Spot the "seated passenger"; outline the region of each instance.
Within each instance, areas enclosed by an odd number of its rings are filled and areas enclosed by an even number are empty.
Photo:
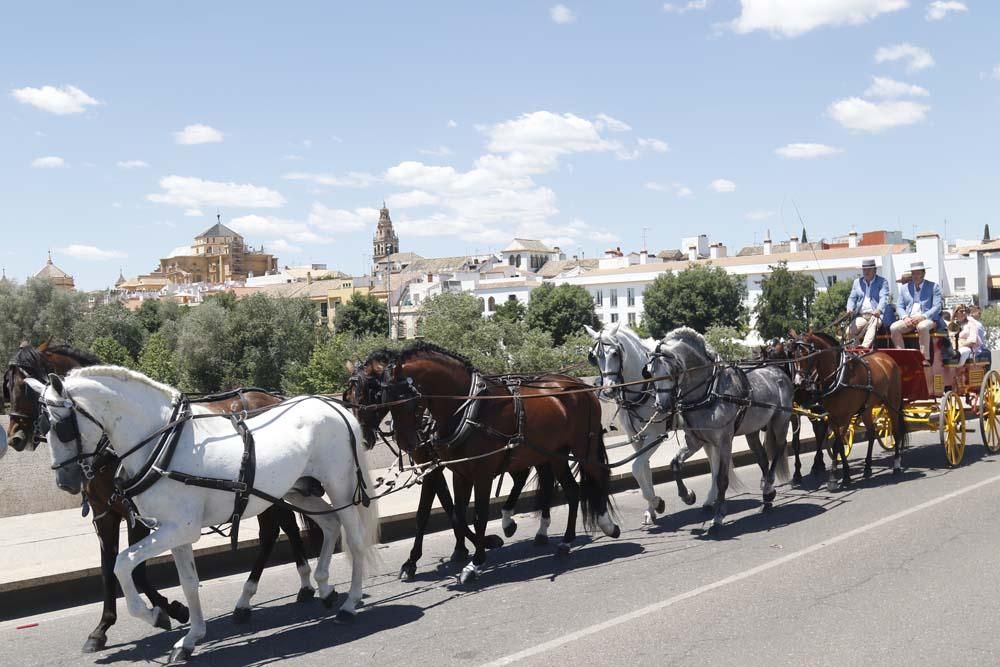
[[[977,336],[979,345],[974,358],[978,360],[991,360],[991,354],[986,339],[986,330],[981,321],[981,317],[982,309],[976,305],[971,305],[969,311],[969,319],[975,324],[977,331]]]
[[[918,335],[919,344],[925,365],[929,365],[931,352],[930,345],[931,332],[939,326],[942,306],[941,290],[938,285],[925,279],[926,270],[922,261],[912,262],[910,269],[913,282],[901,288],[897,314],[899,318],[889,329],[894,346],[898,348],[904,348],[903,335],[915,331]]]
[[[848,335],[850,339],[856,340],[860,337],[862,346],[871,349],[880,323],[888,304],[889,296],[889,289],[887,281],[876,273],[876,264],[874,259],[865,259],[862,263],[862,276],[854,281],[847,305],[847,312],[851,317]]]
[[[952,318],[959,328],[958,337],[957,341],[958,345],[959,358],[958,365],[963,365],[978,352],[980,345],[978,324],[975,319],[968,317],[968,308],[964,305],[960,305],[955,308]]]

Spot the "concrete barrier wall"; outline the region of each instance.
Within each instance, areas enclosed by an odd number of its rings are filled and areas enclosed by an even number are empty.
[[[5,517],[79,507],[80,501],[79,496],[72,496],[58,489],[55,485],[55,474],[50,468],[50,456],[47,444],[41,444],[34,452],[16,452],[11,448],[0,462],[0,517]],[[0,416],[0,427],[7,429],[7,416]]]

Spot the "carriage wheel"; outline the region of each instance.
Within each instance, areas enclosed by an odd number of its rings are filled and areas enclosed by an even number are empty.
[[[950,391],[945,393],[941,402],[939,420],[939,437],[944,448],[947,461],[950,466],[956,466],[960,464],[964,455],[966,441],[965,420],[965,408],[961,399],[955,392]]]
[[[1000,374],[995,369],[987,373],[982,382],[978,399],[978,405],[981,435],[984,444],[990,453],[997,453],[1000,449],[1000,408]]]
[[[855,416],[851,421],[845,433],[844,443],[844,450],[847,457],[849,457],[853,448],[855,432],[857,421]],[[840,462],[840,457],[836,453],[833,444],[834,432],[831,428],[827,435],[827,452],[833,462]]]
[[[875,433],[875,438],[879,445],[885,450],[892,451],[895,447],[895,436],[893,428],[893,422],[888,409],[883,405],[879,405],[874,408],[872,414]]]

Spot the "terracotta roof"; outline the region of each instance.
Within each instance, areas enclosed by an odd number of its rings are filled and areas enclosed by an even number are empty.
[[[507,252],[530,251],[548,253],[554,253],[555,251],[539,240],[516,238],[501,252]]]
[[[293,298],[301,297],[313,299],[321,297],[325,298],[334,285],[331,281],[313,281],[312,283],[304,282],[284,283],[253,288],[240,288],[237,294],[241,296],[259,293],[274,297]]]
[[[552,278],[565,271],[578,267],[583,271],[589,271],[599,268],[599,259],[569,259],[567,260],[549,260],[535,273],[544,278]]]
[[[459,270],[471,262],[471,258],[467,256],[457,256],[453,257],[431,258],[418,257],[408,264],[405,270],[406,272],[421,273],[438,273],[444,271],[450,271]]]
[[[667,249],[659,252],[656,256],[662,259],[667,260],[678,260],[682,259],[687,256],[678,249]]]

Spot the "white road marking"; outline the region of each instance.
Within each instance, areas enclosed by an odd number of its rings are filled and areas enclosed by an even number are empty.
[[[485,664],[484,667],[492,667],[511,664],[552,650],[572,642],[654,613],[701,595],[741,581],[809,555],[821,550],[904,518],[947,501],[1000,481],[1000,475],[987,479],[866,524],[747,570],[660,601],[608,620],[553,639]]]

